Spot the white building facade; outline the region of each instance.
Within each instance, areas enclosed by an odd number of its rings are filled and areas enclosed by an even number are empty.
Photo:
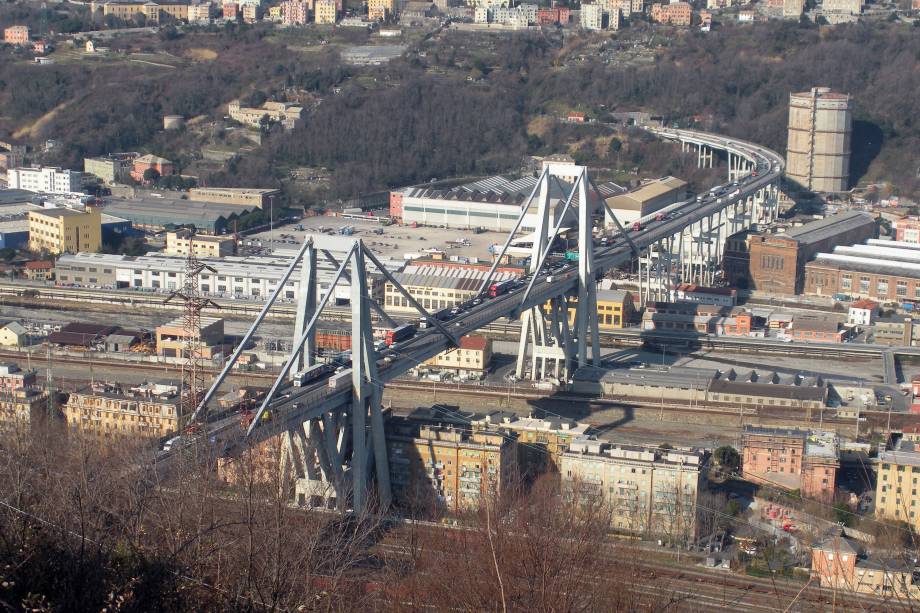
[[[29,191],[48,193],[72,193],[80,191],[82,174],[76,171],[65,170],[54,167],[29,167],[12,169],[8,173],[8,181],[10,189],[21,189]]]

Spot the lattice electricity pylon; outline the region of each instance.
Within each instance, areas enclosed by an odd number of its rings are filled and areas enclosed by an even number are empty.
[[[383,386],[377,371],[390,365],[392,355],[381,359],[375,347],[370,310],[376,310],[391,326],[394,322],[368,294],[368,260],[404,298],[455,347],[460,341],[406,290],[359,239],[350,241],[346,256],[339,262],[325,249],[319,249],[338,270],[318,301],[316,241],[338,243],[330,248],[341,247],[343,240],[319,236],[308,238],[285,272],[263,309],[199,405],[196,415],[200,415],[261,323],[298,264],[302,263],[301,280],[292,350],[258,409],[246,432],[246,438],[251,438],[268,424],[261,432],[279,432],[283,437],[282,469],[293,472],[296,492],[312,499],[333,500],[339,508],[365,509],[369,502],[371,475],[375,477],[378,503],[384,508],[389,505],[391,498],[381,399]],[[343,278],[351,282],[352,346],[349,359],[341,359],[339,372],[331,379],[326,372],[322,381],[329,384],[314,388],[291,385],[296,372],[313,366],[317,321]]]
[[[219,309],[219,305],[201,295],[199,280],[200,274],[204,271],[216,273],[215,269],[198,261],[190,244],[185,266],[183,288],[172,292],[165,300],[164,304],[169,303],[175,299],[180,299],[184,302],[183,325],[184,340],[183,345],[183,360],[180,373],[182,385],[180,392],[180,418],[194,414],[199,405],[199,396],[204,387],[204,374],[201,362],[202,357],[201,344],[201,312],[208,307]]]

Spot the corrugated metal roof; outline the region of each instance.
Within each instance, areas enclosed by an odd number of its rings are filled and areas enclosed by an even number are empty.
[[[480,291],[484,280],[480,278],[460,277],[451,277],[439,275],[413,274],[401,273],[394,273],[394,277],[399,283],[405,287],[421,287],[447,289],[451,289],[463,291]]]
[[[483,280],[487,277],[488,271],[482,270],[476,270],[425,265],[413,265],[415,264],[404,267],[403,274],[446,277],[453,278],[469,278]],[[516,278],[520,275],[510,272],[496,272],[492,278],[494,282],[498,282]]]

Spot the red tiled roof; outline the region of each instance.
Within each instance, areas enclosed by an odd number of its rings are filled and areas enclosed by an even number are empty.
[[[866,299],[862,299],[852,303],[851,308],[866,309],[873,309],[878,306],[878,303],[871,300]]]
[[[53,267],[53,263],[50,261],[30,261],[25,263],[24,268],[32,270],[45,269],[49,269]]]
[[[485,337],[477,335],[470,335],[464,336],[460,339],[460,347],[463,349],[484,351],[486,347],[487,341]]]

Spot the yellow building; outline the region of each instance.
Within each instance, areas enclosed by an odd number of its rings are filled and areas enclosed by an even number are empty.
[[[337,13],[335,0],[317,0],[315,3],[315,24],[335,24]]]
[[[875,516],[884,519],[907,522],[915,530],[920,530],[920,464],[920,443],[902,439],[899,435],[894,435],[884,451],[880,451],[878,457],[877,483],[875,501]]]
[[[87,206],[85,211],[65,208],[55,208],[29,211],[29,249],[34,252],[46,252],[52,254],[86,252],[99,252],[101,245],[101,214],[99,209]]]
[[[832,532],[823,540],[812,546],[812,560],[811,575],[826,589],[850,591],[898,601],[916,601],[920,596],[920,585],[915,584],[913,577],[913,564],[896,558],[874,559],[861,555],[857,542],[845,537],[837,532]]]
[[[522,417],[506,412],[496,412],[472,420],[473,428],[485,428],[498,429],[516,434],[518,446],[518,459],[521,473],[535,476],[548,470],[555,472],[559,471],[561,455],[568,450],[572,442],[588,435],[590,428],[589,424],[577,422],[571,419],[555,417],[546,418]]]
[[[394,277],[406,290],[409,294],[427,310],[433,313],[445,308],[449,308],[460,304],[478,295],[483,279],[468,277],[457,277],[433,274],[420,274],[394,273]],[[384,295],[385,305],[388,311],[411,313],[416,314],[416,310],[392,283],[387,282],[384,287]]]
[[[598,326],[600,330],[608,330],[621,329],[628,326],[635,314],[634,302],[631,294],[623,290],[607,290],[597,289]],[[577,296],[569,297],[569,325],[574,327],[575,315],[575,308],[578,302]],[[546,308],[550,309],[550,304],[546,303]]]
[[[451,370],[483,373],[488,369],[492,356],[492,341],[482,336],[474,335],[467,335],[460,338],[460,346],[441,353],[425,362],[425,364],[439,368],[451,369]]]
[[[698,526],[697,496],[705,481],[705,472],[708,456],[705,452],[695,450],[682,450],[609,443],[592,439],[581,438],[571,443],[568,450],[561,455],[561,475],[563,490],[567,496],[592,498],[597,497],[607,505],[613,530],[661,535],[674,542],[686,543],[696,537]]]
[[[24,326],[18,322],[13,321],[0,328],[0,346],[7,347],[16,347],[23,346],[28,340],[28,332]]]
[[[389,16],[393,16],[395,9],[395,0],[368,0],[368,20],[384,20]]]
[[[187,357],[191,343],[195,342],[191,335],[186,328],[184,319],[180,317],[156,328],[155,333],[157,355],[164,357]],[[224,342],[224,319],[208,317],[200,317],[200,332],[198,336],[199,350],[199,357],[206,359],[211,359],[227,348]]]
[[[177,385],[147,383],[133,388],[125,388],[116,384],[96,384],[89,388],[70,394],[63,410],[66,423],[73,429],[95,436],[108,439],[123,436],[158,438],[177,432],[183,424]]]
[[[502,487],[514,479],[517,465],[513,436],[492,431],[476,431],[437,424],[422,424],[402,418],[391,417],[387,424],[387,441],[392,488],[395,501],[404,505],[438,508],[451,512],[477,509],[484,498],[500,493]]]
[[[7,430],[14,430],[20,427],[27,427],[43,411],[47,414],[48,409],[47,394],[36,384],[36,374],[35,370],[24,371],[14,364],[0,364],[0,431]]]
[[[202,258],[210,257],[217,258],[234,254],[236,250],[236,239],[231,236],[216,236],[193,234],[188,230],[182,230],[174,232],[167,232],[165,252],[166,255],[188,256],[190,249],[195,257]]]
[[[117,18],[125,20],[133,20],[139,14],[143,14],[148,23],[159,23],[164,16],[177,20],[188,20],[189,8],[188,3],[180,2],[121,2],[106,1],[90,3],[93,11],[101,9],[103,16],[111,15]]]
[[[260,128],[263,117],[280,124],[287,129],[297,127],[301,122],[303,111],[303,107],[294,104],[270,101],[265,103],[260,107],[244,107],[238,99],[228,103],[228,115],[235,121],[256,128]],[[192,199],[236,204],[240,203],[238,197],[243,196],[242,192],[251,192],[261,200],[262,190],[244,190],[221,188],[198,188],[189,194]]]

